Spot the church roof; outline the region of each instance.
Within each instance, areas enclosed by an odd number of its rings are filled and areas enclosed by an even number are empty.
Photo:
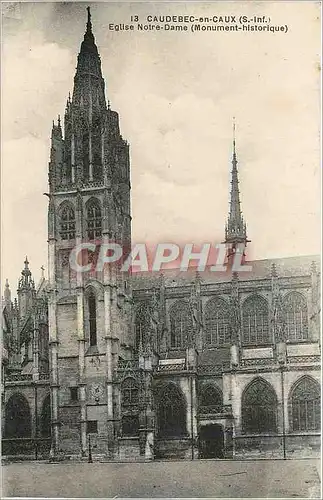
[[[251,266],[253,270],[239,273],[239,281],[246,281],[268,279],[271,277],[273,263],[275,265],[278,277],[286,277],[309,276],[311,272],[311,266],[314,261],[317,269],[320,270],[320,258],[317,254],[316,255],[303,256],[247,261],[246,260],[245,265]],[[161,272],[134,272],[132,276],[132,290],[147,289],[159,287],[161,274],[163,274],[166,287],[184,286],[189,285],[196,276],[197,271],[197,267],[191,267],[185,272],[178,269],[166,269]],[[204,271],[198,273],[201,279],[202,283],[217,283],[230,282],[232,278],[232,273],[227,271],[225,272],[218,272],[210,271],[208,268]]]

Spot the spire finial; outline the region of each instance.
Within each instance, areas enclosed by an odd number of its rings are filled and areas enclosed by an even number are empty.
[[[91,18],[90,6],[88,6],[87,9],[87,32],[91,32],[92,29]]]
[[[42,265],[40,269],[41,269],[41,279],[44,279],[45,277],[44,273],[45,269],[43,265]]]
[[[234,284],[238,283],[239,279],[239,277],[238,272],[234,271],[233,270],[232,277],[232,281]]]
[[[7,305],[11,304],[11,291],[10,291],[8,279],[7,278],[5,284],[4,297],[6,304]]]
[[[28,259],[27,254],[24,262],[25,265],[25,269],[28,269],[29,262]]]
[[[316,268],[316,264],[315,261],[312,261],[311,266],[311,272],[314,274],[316,274],[317,270]]]
[[[275,263],[272,263],[271,270],[271,276],[274,278],[278,277],[278,275],[276,265]]]
[[[234,155],[236,153],[235,149],[236,135],[236,127],[235,116],[233,116],[233,151]]]
[[[60,114],[58,114],[58,126],[60,129],[61,125],[61,121]]]

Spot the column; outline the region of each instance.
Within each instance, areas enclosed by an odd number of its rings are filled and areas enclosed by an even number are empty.
[[[83,274],[82,272],[77,272],[77,285],[76,289],[77,297],[77,321],[78,343],[78,351],[79,387],[80,415],[81,448],[81,455],[85,456],[87,452],[87,436],[86,432],[87,420],[86,397],[85,359],[85,346],[86,340],[84,328],[84,297]],[[79,237],[76,238],[76,245],[81,244],[82,239]]]
[[[233,450],[232,449],[233,459],[235,456],[235,436],[241,434],[241,396],[237,379],[237,375],[235,370],[231,370],[231,400],[233,420],[232,439],[233,440],[232,444]]]
[[[106,375],[107,397],[107,422],[108,442],[109,450],[113,451],[114,431],[114,423],[113,400],[113,343],[112,320],[111,316],[112,298],[112,293],[111,289],[112,285],[111,280],[111,271],[110,264],[104,266],[103,271],[104,295],[104,322],[106,346]],[[109,240],[106,234],[103,241],[103,244],[107,244]]]
[[[145,410],[145,447],[144,454],[146,460],[154,460],[154,412],[152,406],[152,354],[147,354],[144,359],[145,369]]]
[[[92,132],[90,128],[89,137],[89,180],[92,181],[93,181],[93,166],[92,149],[92,136],[91,134]]]
[[[73,185],[75,182],[75,137],[73,132],[71,143],[71,179]]]
[[[58,365],[58,348],[57,317],[57,293],[55,277],[55,266],[56,242],[55,238],[49,238],[48,259],[49,286],[48,315],[49,339],[49,351],[50,373],[51,405],[52,435],[51,456],[53,457],[57,456],[59,447],[59,415],[58,411],[59,399],[58,388],[59,390]]]
[[[34,317],[33,338],[33,381],[35,381],[39,380],[39,321],[37,317]]]

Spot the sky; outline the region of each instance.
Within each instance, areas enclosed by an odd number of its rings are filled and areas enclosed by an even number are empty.
[[[111,2],[91,3],[93,30],[101,58],[107,98],[120,116],[121,134],[130,143],[132,196],[132,233],[134,242],[222,242],[228,209],[232,144],[232,119],[235,115],[241,203],[250,241],[248,258],[261,259],[320,253],[320,2],[267,2],[158,2],[147,3]],[[8,278],[14,296],[26,254],[37,284],[42,264],[47,274],[47,198],[42,194],[48,191],[47,179],[52,120],[64,112],[68,92],[72,92],[77,56],[85,29],[87,3],[74,2],[2,3],[2,123],[1,138],[2,280]],[[109,31],[109,23],[130,23],[130,17],[135,15],[144,23],[148,15],[187,15],[202,16],[227,15],[268,16],[272,25],[288,25],[288,32],[217,32]]]

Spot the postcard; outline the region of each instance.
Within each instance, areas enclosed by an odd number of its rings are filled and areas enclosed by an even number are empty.
[[[321,2],[301,1],[22,2],[2,2],[2,328],[2,497],[7,498],[320,498],[321,416],[321,337],[320,333],[321,241],[320,104],[321,82]]]

